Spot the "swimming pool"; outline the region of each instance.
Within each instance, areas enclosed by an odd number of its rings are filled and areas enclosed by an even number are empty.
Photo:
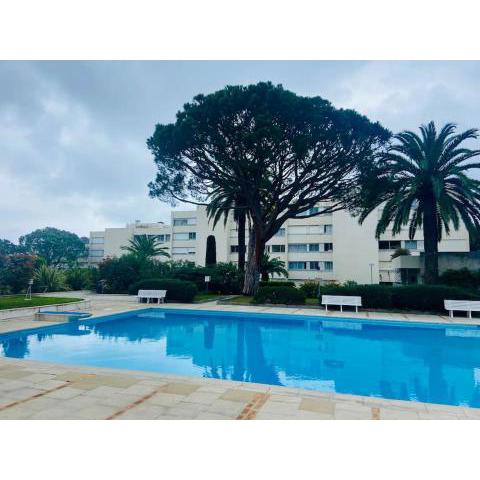
[[[0,335],[0,356],[62,363],[158,372],[279,385],[340,393],[475,407],[480,407],[480,327],[343,319],[309,316],[150,308],[142,310],[13,333]]]

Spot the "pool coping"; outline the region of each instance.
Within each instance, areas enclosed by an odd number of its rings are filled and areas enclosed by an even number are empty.
[[[207,379],[202,377],[173,375],[167,373],[98,367],[75,364],[66,364],[25,359],[13,359],[5,357],[0,357],[0,368],[2,361],[26,362],[26,364],[51,365],[71,370],[97,370],[108,371],[117,375],[131,375],[154,376],[200,383],[218,382],[222,383],[227,382],[232,386],[240,384],[249,386],[253,389],[279,389],[285,392],[295,392],[306,397],[327,397],[335,401],[343,402],[347,401],[358,402],[375,408],[379,405],[385,408],[398,408],[417,411],[430,410],[457,412],[456,415],[460,415],[467,411],[467,416],[480,418],[480,408],[463,406],[391,399],[313,390],[247,382],[218,379]],[[261,315],[268,315],[278,317],[290,317],[297,321],[305,320],[305,317],[310,318],[314,321],[329,321],[376,324],[395,325],[410,327],[422,326],[428,328],[438,328],[455,327],[461,330],[465,328],[480,327],[479,322],[465,323],[459,323],[450,321],[436,322],[423,322],[418,320],[402,319],[391,319],[387,320],[359,317],[349,317],[334,315],[321,315],[322,311],[315,315],[296,313],[253,311],[246,306],[246,310],[235,310],[200,308],[199,312],[220,314],[225,313],[241,314],[246,313]],[[103,318],[115,317],[141,310],[191,311],[196,309],[194,304],[186,308],[179,304],[165,304],[130,310],[123,309],[116,312],[97,314],[85,319],[74,321],[82,324],[97,323]],[[27,333],[52,329],[70,322],[59,322],[51,325],[42,325],[32,328],[18,329],[0,334],[0,338],[4,338]]]

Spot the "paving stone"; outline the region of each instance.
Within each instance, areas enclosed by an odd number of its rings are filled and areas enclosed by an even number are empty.
[[[223,400],[233,401],[237,402],[248,403],[252,401],[256,396],[256,392],[237,389],[232,389],[222,394],[220,398]]]
[[[199,388],[198,385],[185,383],[169,383],[161,388],[161,391],[167,393],[179,395],[189,395],[196,391]]]
[[[44,396],[48,398],[63,399],[70,399],[75,397],[83,393],[83,390],[68,386],[63,388],[44,394],[46,395]]]
[[[331,415],[333,415],[335,411],[335,405],[333,401],[325,399],[302,398],[299,408],[301,410]]]

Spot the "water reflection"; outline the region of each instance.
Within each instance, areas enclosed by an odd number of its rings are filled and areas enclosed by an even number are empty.
[[[4,356],[19,358],[27,357],[62,362],[156,371],[223,379],[335,391],[345,393],[438,403],[480,405],[480,337],[473,331],[446,332],[443,328],[404,328],[388,325],[327,321],[324,326],[321,321],[251,320],[229,316],[209,316],[205,314],[184,314],[151,311],[129,314],[109,321],[68,324],[31,335],[0,338]]]

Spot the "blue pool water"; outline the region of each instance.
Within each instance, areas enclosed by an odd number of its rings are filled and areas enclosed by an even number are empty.
[[[348,320],[319,317],[154,309],[143,310],[9,334],[0,335],[0,356],[74,364],[159,372],[280,385],[341,393],[446,404],[480,407],[480,328],[467,326],[453,326]]]

